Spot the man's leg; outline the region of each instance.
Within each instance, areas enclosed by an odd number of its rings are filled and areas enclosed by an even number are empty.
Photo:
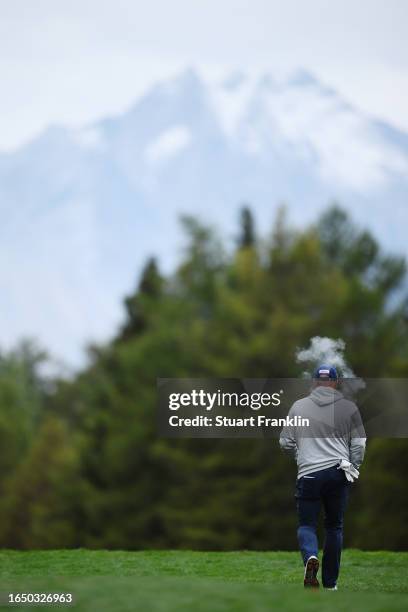
[[[320,507],[320,500],[314,500],[316,501],[299,499],[298,502],[298,512],[299,524],[297,534],[300,551],[305,565],[310,556],[318,556],[317,524]]]
[[[322,493],[325,515],[324,524],[326,533],[322,563],[322,574],[323,586],[327,588],[335,588],[339,573],[342,547],[343,543],[343,521],[344,513],[347,501],[348,489],[348,484],[343,471],[333,468],[333,472],[331,477],[324,486]]]
[[[320,484],[318,477],[314,475],[300,478],[296,486],[296,491],[298,518],[298,528],[297,533],[299,545],[303,561],[306,568],[305,575],[305,586],[318,586],[318,582],[316,576],[318,568],[318,562],[312,561],[308,563],[311,557],[317,560],[318,552],[317,527],[318,518],[321,504],[319,489]]]

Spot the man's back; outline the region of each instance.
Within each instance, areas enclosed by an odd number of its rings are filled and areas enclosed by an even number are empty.
[[[295,454],[298,467],[298,478],[319,470],[333,466],[343,459],[352,463],[358,468],[361,464],[364,456],[365,444],[365,433],[357,406],[352,402],[348,400],[335,388],[323,386],[316,386],[309,396],[301,399],[294,403],[289,413],[290,417],[298,416],[308,420],[309,426],[302,427],[288,426],[283,429],[280,438],[280,444],[283,449]]]

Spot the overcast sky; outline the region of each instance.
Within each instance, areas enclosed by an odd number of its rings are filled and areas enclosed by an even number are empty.
[[[153,81],[171,76],[187,66],[197,67],[206,75],[215,76],[231,69],[253,71],[268,70],[279,76],[300,67],[308,69],[360,108],[408,131],[408,0],[196,0],[0,0],[0,150],[9,150],[23,143],[50,123],[79,124],[126,109]]]

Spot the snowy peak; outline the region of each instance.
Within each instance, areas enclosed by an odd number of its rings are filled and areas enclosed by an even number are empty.
[[[235,149],[241,149],[244,154],[260,157],[262,161],[280,151],[284,157],[288,155],[299,164],[303,163],[326,184],[342,190],[347,189],[362,193],[384,187],[397,176],[405,176],[408,171],[408,147],[403,137],[387,137],[377,122],[355,109],[333,90],[322,84],[309,72],[300,69],[286,80],[278,82],[270,73],[261,74],[257,79],[241,72],[233,73],[216,84],[207,84],[211,104],[226,138]]]
[[[234,72],[215,82],[190,69],[177,77],[151,87],[125,114],[72,129],[53,125],[33,141],[12,154],[0,155],[0,204],[3,221],[0,231],[3,256],[0,260],[0,288],[7,297],[0,305],[0,316],[9,323],[0,336],[0,346],[10,344],[23,335],[37,336],[48,349],[76,364],[84,341],[108,338],[121,318],[121,299],[134,285],[135,277],[146,256],[157,254],[168,271],[175,263],[180,243],[177,220],[179,213],[189,213],[218,224],[228,236],[233,230],[237,207],[243,200],[251,203],[260,225],[268,231],[277,203],[287,201],[294,219],[306,224],[334,197],[351,210],[354,218],[374,231],[383,243],[406,252],[405,228],[408,221],[408,135],[359,112],[307,71],[300,71],[282,81],[269,73],[257,75]],[[393,218],[387,214],[392,204]]]

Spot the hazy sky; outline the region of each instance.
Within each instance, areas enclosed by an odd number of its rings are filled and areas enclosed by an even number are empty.
[[[50,122],[81,123],[123,110],[154,80],[171,76],[187,66],[198,67],[203,73],[216,77],[233,68],[251,71],[269,70],[279,76],[300,67],[306,68],[343,94],[348,100],[367,112],[390,121],[408,131],[408,0],[207,0],[11,0],[0,0],[0,150],[12,149],[34,135]]]

